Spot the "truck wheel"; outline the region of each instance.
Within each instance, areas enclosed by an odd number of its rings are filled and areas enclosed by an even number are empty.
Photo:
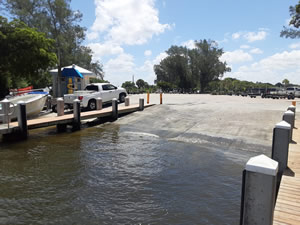
[[[93,99],[89,101],[88,104],[88,109],[91,110],[96,110],[96,101],[97,100]]]
[[[125,102],[126,93],[125,95],[125,93],[121,93],[119,96],[119,102],[121,103]]]

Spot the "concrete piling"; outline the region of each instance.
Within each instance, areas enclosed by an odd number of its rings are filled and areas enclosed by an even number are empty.
[[[102,110],[103,107],[102,98],[98,97],[96,100],[96,109],[98,110]]]
[[[125,98],[125,106],[129,106],[130,104],[130,100],[128,96]]]
[[[292,105],[290,106],[289,106],[287,110],[289,111],[289,110],[293,112],[294,114],[294,120],[295,122],[296,112],[296,107]]]
[[[283,116],[283,120],[290,124],[291,125],[290,134],[290,142],[292,142],[293,134],[294,120],[295,116],[294,118],[294,113],[291,111],[289,110],[285,112]]]
[[[81,122],[81,115],[80,117],[81,110],[80,105],[80,101],[79,99],[75,99],[73,102],[73,112],[74,116],[73,123],[73,130],[80,130]]]
[[[144,109],[144,98],[141,97],[139,100],[139,111],[143,111]]]
[[[8,127],[10,122],[11,122],[10,113],[11,115],[10,108],[11,102],[10,104],[9,100],[5,99],[2,102],[1,100],[2,107],[3,117],[2,121],[4,124],[8,124]]]
[[[260,155],[252,158],[247,162],[243,175],[243,182],[242,195],[240,224],[245,225],[273,225],[273,215],[275,203],[276,187],[276,178],[278,170],[278,162],[275,161],[264,155]]]
[[[57,116],[63,116],[64,114],[64,102],[63,98],[57,98],[57,108],[56,106],[57,110]]]
[[[281,121],[275,125],[275,127],[273,131],[273,135],[272,154],[272,159],[277,161],[279,165],[278,166],[278,178],[282,178],[281,177],[284,171],[287,167],[288,161],[289,141],[289,137],[290,133],[291,125],[285,121]]]
[[[19,130],[20,132],[19,137],[22,139],[26,139],[28,136],[27,117],[26,110],[26,106],[25,102],[21,101],[17,103],[17,115]]]
[[[112,116],[113,120],[117,120],[118,118],[118,103],[116,98],[113,98],[112,101]]]

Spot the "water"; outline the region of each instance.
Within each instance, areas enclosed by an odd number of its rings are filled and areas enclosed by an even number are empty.
[[[57,134],[54,129],[43,129],[31,131],[28,141],[0,145],[0,224],[238,224],[239,218],[241,176],[245,161],[252,153],[242,152],[246,159],[238,160],[238,152],[232,152],[229,157],[223,148],[215,149],[198,143],[175,141],[153,132],[141,132],[134,130],[131,125],[109,123],[100,126],[86,129],[77,132]]]

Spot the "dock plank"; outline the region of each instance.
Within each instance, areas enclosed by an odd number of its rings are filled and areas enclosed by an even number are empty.
[[[283,175],[282,178],[279,190],[275,207],[274,216],[274,220],[273,225],[287,224],[290,225],[300,225],[300,129],[293,129],[293,137],[294,143],[290,143],[289,148],[289,154],[288,165],[289,169],[293,173],[287,171],[283,174],[291,174],[290,176],[286,175]],[[298,119],[294,122],[296,127],[300,127],[300,123]]]

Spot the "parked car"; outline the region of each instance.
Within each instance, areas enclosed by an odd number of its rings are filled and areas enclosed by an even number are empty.
[[[90,110],[95,110],[96,108],[96,100],[99,96],[101,98],[103,103],[107,103],[111,102],[113,98],[117,98],[120,102],[124,102],[127,95],[127,91],[123,88],[119,88],[109,83],[94,83],[87,85],[85,89],[82,91],[76,91],[72,94],[65,94],[64,97],[64,101],[65,105],[69,108],[72,108],[74,99],[79,99],[81,103],[81,107],[87,108]]]

